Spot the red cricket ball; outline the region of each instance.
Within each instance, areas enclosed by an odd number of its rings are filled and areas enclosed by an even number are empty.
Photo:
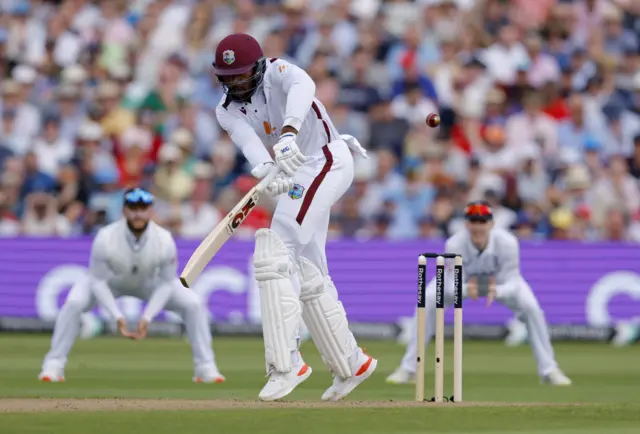
[[[426,121],[427,125],[432,128],[438,127],[440,124],[440,117],[437,113],[432,113],[427,116]]]

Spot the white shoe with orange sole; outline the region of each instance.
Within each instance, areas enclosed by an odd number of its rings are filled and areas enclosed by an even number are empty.
[[[65,381],[64,374],[64,369],[56,369],[48,368],[44,370],[39,374],[38,379],[43,382],[52,383],[63,382]]]
[[[204,368],[196,369],[193,379],[192,379],[194,383],[222,383],[226,380],[224,376],[214,367],[209,367]]]
[[[281,373],[273,370],[269,375],[269,379],[267,383],[261,391],[258,398],[263,401],[272,401],[280,399],[290,394],[296,387],[307,379],[311,375],[312,371],[311,367],[308,365],[300,358],[298,363],[289,373]]]
[[[377,366],[377,360],[361,351],[361,357],[366,358],[362,362],[354,375],[346,379],[342,379],[338,376],[334,376],[333,384],[322,395],[321,400],[326,401],[338,401],[344,398],[363,382],[373,374]]]

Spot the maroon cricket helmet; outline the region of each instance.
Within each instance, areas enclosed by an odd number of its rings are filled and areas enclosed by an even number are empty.
[[[215,55],[214,68],[214,74],[218,76],[226,76],[243,74],[254,69],[264,57],[262,49],[257,41],[251,35],[240,33],[229,35],[221,40],[217,47]]]
[[[260,45],[251,35],[239,33],[226,36],[219,44],[215,52],[214,73],[230,101],[248,101],[259,87],[263,80],[266,69],[266,62]],[[252,72],[251,76],[240,81],[229,80],[230,77],[247,73]]]

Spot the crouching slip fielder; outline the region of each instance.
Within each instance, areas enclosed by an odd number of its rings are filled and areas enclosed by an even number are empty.
[[[354,174],[353,161],[350,148],[366,156],[365,152],[352,136],[341,137],[329,119],[323,106],[315,97],[315,83],[303,70],[294,65],[279,59],[265,59],[261,48],[255,39],[245,34],[233,34],[223,39],[218,46],[215,55],[214,71],[225,90],[226,95],[216,110],[217,119],[253,167],[252,174],[259,179],[274,170],[274,163],[265,145],[272,147],[279,175],[266,191],[278,198],[271,228],[257,231],[253,263],[259,288],[268,382],[258,396],[263,400],[275,400],[287,395],[311,374],[311,368],[306,365],[299,354],[298,328],[302,317],[326,365],[335,377],[333,383],[322,396],[322,400],[340,400],[374,372],[377,362],[360,349],[348,327],[347,317],[328,272],[325,248],[331,207],[351,185]],[[300,283],[299,293],[291,278],[297,272]]]
[[[545,382],[560,386],[570,385],[571,381],[560,370],[556,362],[543,312],[529,285],[522,277],[520,271],[519,244],[517,238],[508,231],[493,227],[492,210],[483,202],[474,202],[465,209],[466,229],[450,237],[446,242],[445,251],[463,255],[463,296],[476,299],[480,296],[487,296],[489,304],[494,298],[512,310],[527,327],[540,378]],[[401,384],[412,382],[415,374],[417,351],[417,327],[414,326],[410,340],[400,367],[386,379],[388,383]],[[435,278],[427,286],[427,323],[426,340],[430,340],[435,330]],[[450,306],[453,301],[453,278],[445,279],[445,305]]]
[[[176,245],[169,232],[151,221],[153,196],[145,190],[138,188],[125,192],[123,210],[124,218],[101,229],[93,240],[88,276],[74,285],[57,317],[50,350],[45,357],[39,379],[48,382],[63,381],[67,356],[79,331],[81,313],[89,310],[97,303],[107,310],[117,321],[120,333],[127,338],[141,339],[146,336],[148,325],[162,309],[172,310],[183,318],[191,347],[195,366],[193,381],[211,383],[224,381],[215,364],[206,309],[194,292],[183,287],[177,277],[177,258]],[[135,333],[129,332],[124,317],[114,300],[119,296],[132,296],[148,301]]]

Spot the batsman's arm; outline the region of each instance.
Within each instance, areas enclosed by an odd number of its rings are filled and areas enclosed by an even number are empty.
[[[161,263],[159,277],[160,285],[152,294],[148,301],[144,311],[142,317],[147,323],[151,322],[166,305],[174,288],[178,288],[183,289],[177,277],[177,249],[174,241],[172,238],[165,258]]]
[[[278,59],[273,67],[269,69],[270,79],[273,84],[280,87],[283,92],[287,95],[284,119],[282,133],[289,132],[298,133],[314,101],[315,96],[316,86],[313,80],[303,69],[284,60]],[[294,132],[288,129],[293,128]]]
[[[111,271],[108,264],[106,250],[106,241],[102,232],[99,232],[96,237],[92,245],[89,268],[89,281],[91,290],[100,305],[106,309],[116,321],[125,318],[117,305],[115,298],[112,293],[107,284],[108,279],[111,275]]]
[[[252,167],[255,167],[261,164],[269,162],[274,162],[261,140],[253,129],[247,122],[231,113],[222,106],[218,106],[216,110],[216,117],[220,125],[229,135],[234,144],[239,148]]]

